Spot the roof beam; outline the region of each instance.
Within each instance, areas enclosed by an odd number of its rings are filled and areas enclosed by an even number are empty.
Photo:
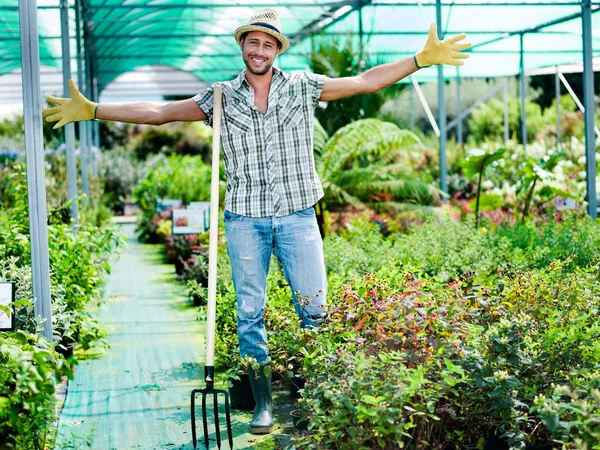
[[[245,7],[254,8],[280,7],[307,8],[333,8],[337,5],[347,4],[352,5],[353,1],[347,1],[343,2],[327,2],[310,4],[304,3],[283,3],[275,5],[272,3],[253,3],[252,5],[236,4],[187,4],[183,3],[177,4],[138,4],[104,5],[92,6],[92,10],[115,9],[171,9],[175,8],[190,9],[196,9],[241,8]],[[452,0],[442,1],[442,6],[450,6],[454,7],[469,6],[512,6],[516,7],[523,6],[579,6],[582,4],[577,1],[570,1],[551,3],[539,1],[527,2],[516,1],[512,2],[507,1],[503,2],[484,4],[480,2],[470,1],[462,2],[458,3]],[[415,3],[411,0],[402,2],[397,2],[392,0],[386,1],[385,0],[370,4],[375,6],[414,7]],[[60,5],[38,5],[37,10],[58,10]],[[0,6],[0,11],[18,11],[18,6],[6,6]],[[424,7],[434,7],[436,2],[421,2]],[[599,0],[591,3],[593,7],[600,4]]]
[[[468,52],[472,52],[476,48],[487,45],[518,35],[530,33],[546,33],[539,30],[547,27],[556,25],[572,20],[577,19],[581,17],[581,12],[577,12],[567,16],[544,23],[535,27],[528,28],[523,30],[510,32],[503,36],[486,41],[482,43],[477,44],[466,50]],[[592,14],[600,10],[600,5],[592,8]]]
[[[160,58],[183,58],[198,57],[199,59],[226,58],[238,57],[241,55],[237,53],[211,54],[198,56],[198,55],[187,53],[181,54],[171,54],[167,55],[163,54],[129,55],[118,55],[98,56],[97,60],[139,60],[150,59],[157,62],[153,64],[148,65],[161,65]],[[581,49],[561,50],[527,50],[523,53],[533,55],[537,54],[541,55],[548,54],[562,54],[581,53]],[[381,55],[385,56],[404,55],[412,55],[415,51],[402,51],[379,51],[371,52],[371,56]],[[489,54],[520,54],[520,50],[480,50],[475,53],[482,55]],[[43,56],[39,58],[43,61],[60,60],[61,56],[53,56],[45,57]],[[21,57],[0,57],[0,61],[20,61]],[[307,56],[302,53],[289,52],[286,56],[302,57]],[[600,55],[600,49],[595,49],[594,54]],[[70,58],[75,61],[75,55]]]
[[[144,39],[189,38],[187,39],[195,38],[216,37],[231,38],[231,33],[184,33],[170,34],[166,33],[162,34],[118,35],[120,34],[100,35],[95,36],[96,39],[133,39],[137,38]],[[554,34],[568,34],[567,32],[561,31],[531,31],[534,29],[529,29],[522,31],[497,31],[476,30],[468,31],[467,34],[472,35],[501,35],[496,38],[476,45],[470,48],[482,46],[523,33],[529,33],[534,32],[551,35]],[[428,31],[374,31],[367,33],[371,36],[420,36],[427,35]],[[337,32],[324,32],[324,35],[358,35],[358,32],[350,32],[341,31]],[[290,34],[290,41],[305,36],[303,30]],[[59,36],[40,36],[39,39],[52,40],[62,38]],[[446,34],[460,33],[458,31],[448,30]],[[19,38],[3,38],[3,41],[13,40]],[[600,6],[593,11],[594,12],[600,11]],[[593,39],[600,39],[600,37],[593,36]],[[572,21],[572,18],[567,19]]]

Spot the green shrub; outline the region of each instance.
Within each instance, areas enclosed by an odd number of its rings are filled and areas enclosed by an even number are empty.
[[[206,131],[206,127],[198,123],[176,123],[156,127],[152,126],[143,128],[140,134],[134,138],[132,143],[133,151],[139,159],[144,160],[150,156],[160,153],[168,155],[176,154],[183,155],[193,155],[201,157],[206,161],[210,160],[211,142],[210,134]]]
[[[0,440],[3,448],[14,448],[20,450],[44,450],[49,441],[52,425],[55,418],[54,411],[54,382],[59,381],[62,375],[71,375],[70,370],[48,342],[39,335],[20,331],[8,334],[0,334]]]
[[[491,99],[474,110],[468,122],[468,124],[472,137],[478,142],[488,141],[492,140],[502,142],[504,134],[504,105],[503,101],[496,99]],[[525,106],[526,112],[527,142],[532,142],[543,128],[545,123],[541,108],[539,105],[528,99]],[[521,104],[519,99],[510,98],[509,103],[509,136],[522,143],[521,118]]]
[[[99,154],[99,174],[104,184],[103,192],[106,197],[105,202],[110,208],[123,210],[125,201],[133,194],[134,186],[144,177],[147,170],[143,164],[137,160],[131,151],[122,148],[119,148],[108,151],[104,151]]]

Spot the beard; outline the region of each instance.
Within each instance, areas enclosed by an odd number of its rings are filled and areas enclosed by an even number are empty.
[[[266,63],[264,67],[262,69],[258,70],[254,69],[251,64],[249,60],[250,56],[244,54],[243,59],[243,60],[248,71],[255,75],[263,75],[267,73],[268,73],[271,68],[273,63]]]

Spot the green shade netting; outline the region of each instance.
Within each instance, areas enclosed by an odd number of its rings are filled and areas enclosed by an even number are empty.
[[[239,49],[233,38],[233,30],[245,23],[256,8],[251,1],[153,0],[87,0],[86,4],[87,18],[92,28],[98,80],[100,90],[120,75],[142,66],[163,65],[192,73],[200,80],[210,83],[233,78],[243,67]],[[575,2],[551,2],[532,4],[508,1],[500,3],[444,2],[442,9],[443,30],[449,35],[466,32],[473,48],[471,57],[459,71],[462,77],[493,77],[513,75],[519,73],[520,41],[519,31],[533,29],[541,25],[580,13],[581,7]],[[314,44],[323,39],[344,40],[350,37],[359,49],[359,13],[351,8],[354,2],[333,3],[329,0],[265,0],[259,7],[273,6],[280,14],[284,33],[293,40],[290,50],[278,58],[277,65],[286,70],[308,69],[307,56]],[[362,7],[363,41],[369,65],[392,61],[411,56],[422,47],[426,39],[428,23],[435,21],[435,3],[399,2],[380,1],[367,3]],[[575,17],[570,20],[524,35],[524,61],[526,70],[582,61],[581,17]],[[0,76],[20,67],[18,0],[0,0]],[[57,0],[39,0],[40,57],[43,65],[59,68],[61,64],[60,17]],[[592,30],[595,55],[600,54],[600,14],[594,14]],[[72,71],[76,73],[75,57],[76,53],[74,11],[70,12]],[[437,68],[427,68],[416,74],[419,81],[437,80]],[[445,67],[444,74],[448,79],[457,76],[456,67]],[[307,38],[312,32],[317,32],[315,40]]]

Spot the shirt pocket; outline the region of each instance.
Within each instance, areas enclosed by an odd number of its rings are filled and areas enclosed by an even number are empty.
[[[224,108],[224,121],[225,128],[229,134],[236,135],[242,135],[248,133],[253,127],[252,116],[252,112],[247,104],[238,100],[234,100],[228,103]]]
[[[304,122],[304,112],[303,97],[299,95],[292,95],[292,96],[280,98],[277,107],[277,111],[279,123],[287,128],[295,128]]]

